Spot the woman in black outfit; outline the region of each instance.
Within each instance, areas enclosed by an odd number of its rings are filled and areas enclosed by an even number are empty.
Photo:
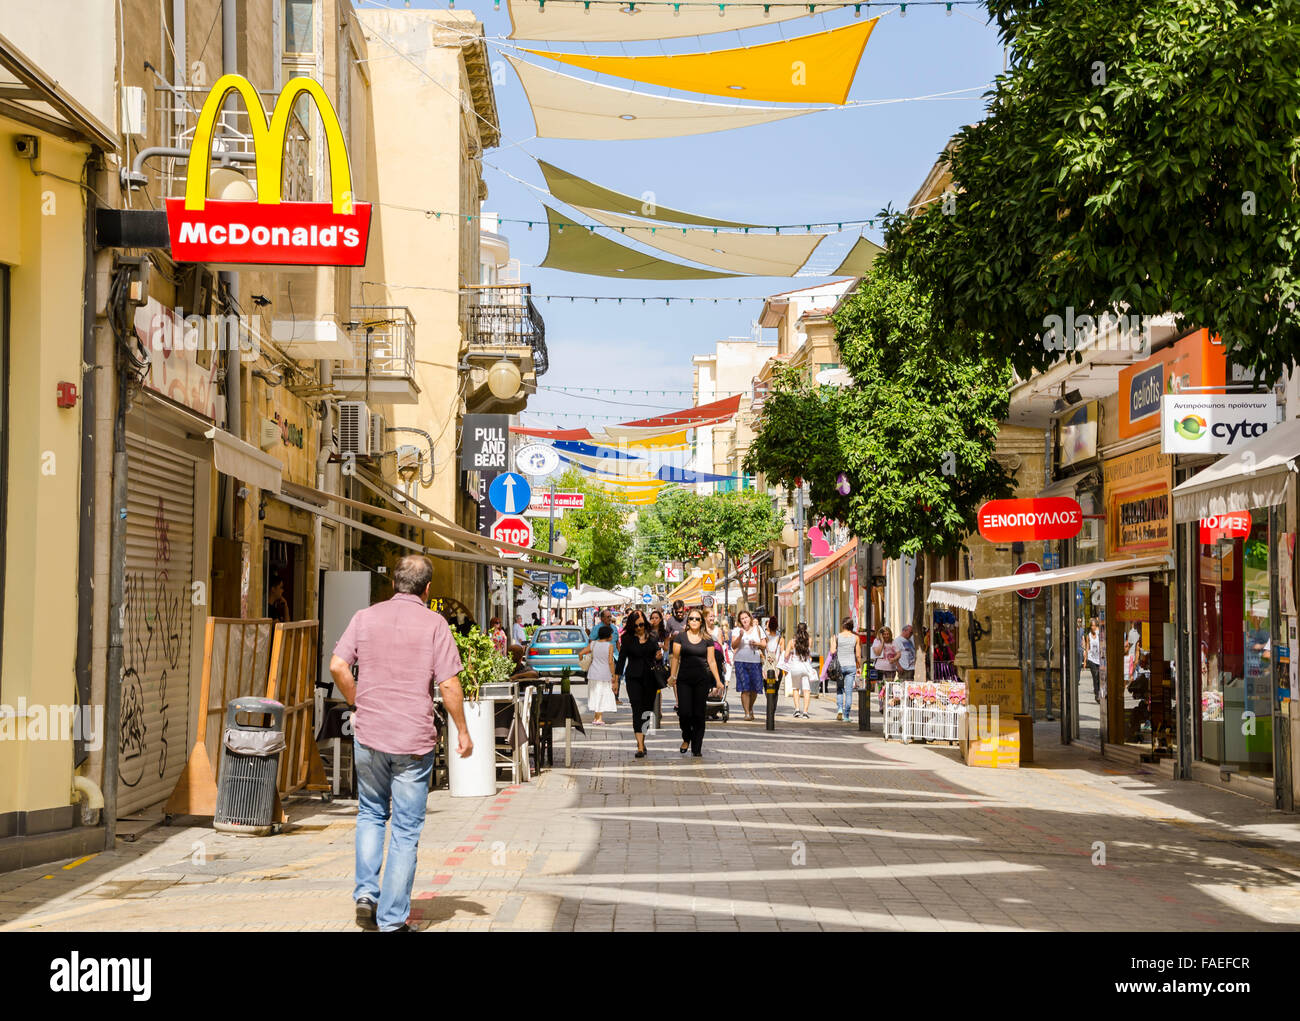
[[[722,688],[713,639],[704,631],[701,610],[691,610],[688,614],[685,629],[672,644],[671,665],[669,683],[674,687],[682,732],[682,744],[679,750],[683,755],[689,748],[695,757],[701,757],[706,717],[706,698],[710,688],[720,692]]]
[[[641,758],[646,756],[643,728],[646,718],[653,718],[654,705],[657,686],[653,671],[659,650],[659,644],[651,633],[644,618],[629,618],[628,628],[619,644],[616,673],[624,679],[631,704],[637,749],[634,757]]]

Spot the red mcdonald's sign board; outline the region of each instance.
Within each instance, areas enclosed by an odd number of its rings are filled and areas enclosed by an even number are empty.
[[[1234,539],[1246,537],[1251,531],[1251,516],[1249,511],[1241,511],[1199,519],[1200,541],[1201,545],[1212,545],[1222,538]]]
[[[189,159],[184,197],[165,200],[172,255],[177,261],[228,264],[361,266],[365,263],[372,206],[353,201],[350,167],[339,119],[323,88],[313,79],[298,76],[284,86],[268,124],[259,96],[250,83],[240,75],[228,74],[219,79],[209,94],[198,117]],[[330,202],[281,202],[285,140],[293,108],[300,95],[311,96],[318,108],[329,158],[332,198]],[[206,195],[213,138],[222,103],[230,92],[238,93],[246,105],[254,148],[257,191],[256,201],[210,200]]]
[[[985,539],[996,542],[1067,539],[1076,536],[1082,528],[1082,510],[1078,502],[1065,496],[1039,499],[1017,499],[989,501],[980,508],[977,519],[979,532]]]

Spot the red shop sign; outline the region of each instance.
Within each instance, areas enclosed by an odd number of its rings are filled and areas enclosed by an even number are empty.
[[[1251,528],[1251,514],[1247,511],[1228,513],[1200,519],[1200,543],[1204,545],[1212,545],[1222,538],[1236,539],[1248,536]]]
[[[1082,509],[1077,501],[1064,497],[1038,499],[1018,499],[989,501],[980,508],[977,519],[979,534],[991,542],[1068,539],[1077,535],[1082,527]]]

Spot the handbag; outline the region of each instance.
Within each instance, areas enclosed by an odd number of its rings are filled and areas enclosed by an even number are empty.
[[[652,669],[652,675],[656,683],[656,690],[661,690],[668,687],[668,680],[670,673],[669,668],[665,665],[661,663],[656,663]]]
[[[584,672],[589,670],[593,661],[593,653],[590,651],[585,651],[579,655],[579,661],[580,667]]]

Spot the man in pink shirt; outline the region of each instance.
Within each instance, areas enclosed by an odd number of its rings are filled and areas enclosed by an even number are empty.
[[[437,738],[433,688],[436,684],[459,734],[458,753],[464,758],[474,750],[464,721],[463,694],[458,675],[462,665],[453,636],[444,618],[426,607],[433,572],[431,563],[423,556],[413,555],[402,558],[393,572],[394,597],[356,613],[334,649],[329,669],[343,696],[354,706],[354,757],[359,797],[356,843],[354,896],[357,925],[369,931],[415,931],[408,923],[420,834],[425,821],[430,777]],[[385,828],[391,814],[392,833],[381,888],[380,872],[384,859]]]

